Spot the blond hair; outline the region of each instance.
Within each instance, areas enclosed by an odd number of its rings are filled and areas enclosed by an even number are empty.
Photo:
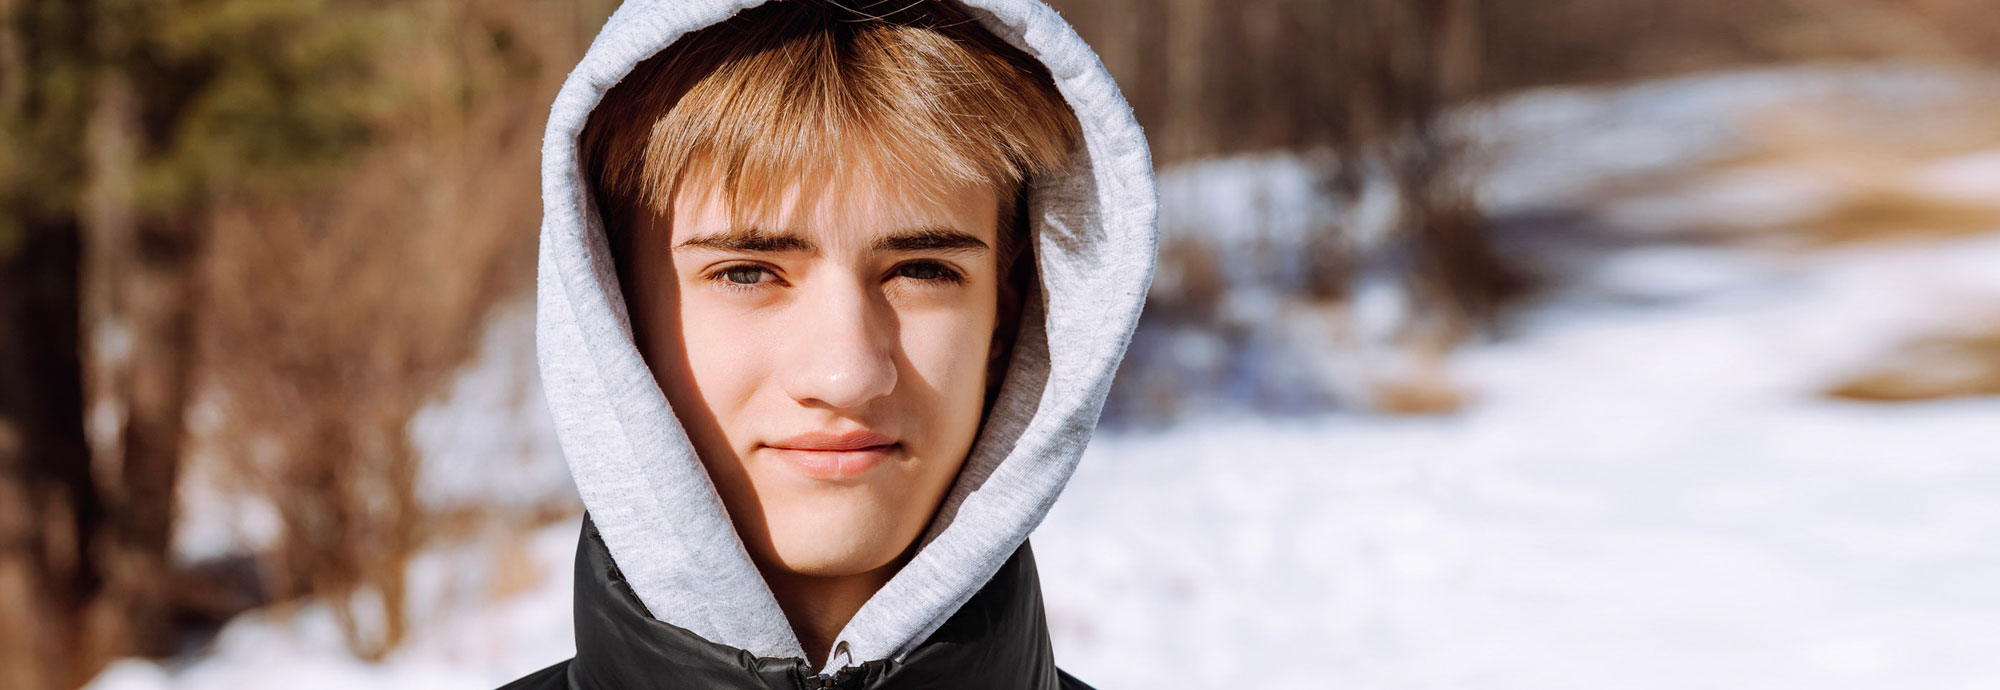
[[[1018,235],[1017,206],[1029,178],[1063,164],[1081,137],[1080,129],[1042,63],[984,30],[958,5],[935,0],[774,0],[684,37],[636,67],[593,112],[582,133],[582,153],[610,233],[624,233],[631,214],[645,210],[667,215],[675,192],[692,175],[715,175],[736,221],[775,210],[786,187],[808,181],[853,180],[858,173],[889,176],[864,182],[929,196],[956,185],[990,185],[1000,197],[1000,257],[1010,256]]]

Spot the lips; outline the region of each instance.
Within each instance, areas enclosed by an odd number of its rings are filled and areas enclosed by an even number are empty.
[[[839,433],[814,431],[764,443],[761,450],[807,477],[827,481],[851,480],[879,465],[902,449],[896,438],[866,430]]]

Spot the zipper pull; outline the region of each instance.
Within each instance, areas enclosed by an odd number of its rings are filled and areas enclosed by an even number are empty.
[[[799,659],[797,669],[799,681],[799,687],[803,690],[842,690],[851,686],[851,681],[860,676],[849,672],[859,670],[843,668],[832,673],[816,674],[804,659]]]
[[[849,687],[849,681],[860,677],[861,668],[845,666],[851,661],[845,640],[836,644],[828,665],[837,669],[832,673],[814,673],[807,660],[802,658],[797,659],[799,676],[804,690],[839,690]],[[837,666],[831,662],[838,658],[841,663]]]
[[[858,677],[849,673],[847,669],[843,669],[832,674],[823,674],[809,675],[805,677],[806,683],[805,687],[809,690],[840,690],[851,687],[850,681]]]

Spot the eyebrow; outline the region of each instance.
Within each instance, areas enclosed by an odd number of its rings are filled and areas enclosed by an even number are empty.
[[[674,250],[698,248],[759,253],[816,253],[819,249],[811,240],[795,234],[770,232],[759,228],[749,227],[696,236],[674,245]],[[930,226],[898,230],[875,239],[871,249],[883,252],[910,252],[931,251],[953,253],[982,253],[991,250],[987,243],[968,233],[941,226]]]
[[[808,239],[790,234],[776,234],[752,227],[748,228],[735,228],[727,231],[695,236],[675,245],[674,250],[697,248],[766,253],[803,252],[814,252],[818,250]]]
[[[954,229],[943,227],[921,227],[894,232],[876,239],[873,245],[873,250],[885,252],[911,252],[928,251],[978,253],[989,251],[988,245],[977,237]]]

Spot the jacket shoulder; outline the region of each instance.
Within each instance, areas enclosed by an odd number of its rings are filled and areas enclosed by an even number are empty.
[[[565,660],[516,680],[503,686],[497,690],[570,690],[570,685],[567,672],[572,660]]]
[[[1060,690],[1094,690],[1093,688],[1064,671],[1058,668],[1057,672],[1059,680],[1059,686]]]

